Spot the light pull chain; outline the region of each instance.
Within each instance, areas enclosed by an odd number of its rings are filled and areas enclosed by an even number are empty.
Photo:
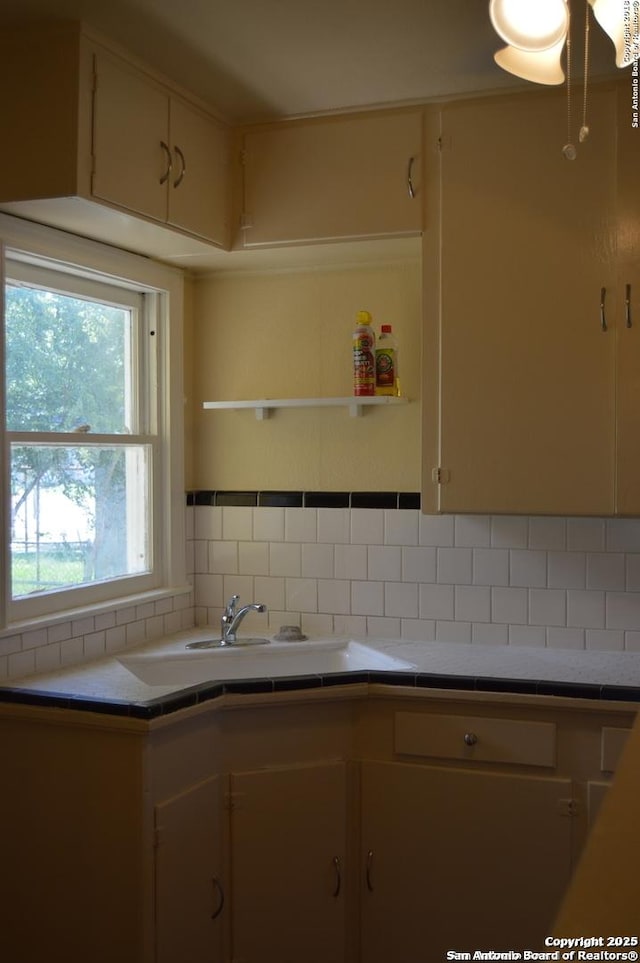
[[[584,75],[583,98],[583,108],[582,123],[579,133],[579,140],[581,144],[589,137],[589,127],[587,123],[588,76],[589,72],[589,39],[590,25],[589,21],[590,13],[590,7],[589,0],[585,0],[585,27],[584,50]]]
[[[571,25],[571,15],[569,11],[569,19],[566,42],[566,60],[567,80],[566,84],[567,90],[567,141],[561,151],[566,160],[575,160],[577,153],[576,148],[571,139],[571,82],[572,78],[571,74],[572,64]]]

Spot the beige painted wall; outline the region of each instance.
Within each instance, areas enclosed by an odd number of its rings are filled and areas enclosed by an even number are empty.
[[[420,490],[420,417],[421,269],[418,242],[413,257],[351,266],[215,275],[196,279],[194,297],[193,390],[187,390],[194,403],[193,471],[187,470],[190,489],[378,490],[413,491]],[[346,408],[276,410],[267,420],[257,421],[253,410],[203,411],[201,401],[351,395],[351,338],[356,312],[362,308],[371,311],[377,331],[381,323],[391,323],[398,338],[402,392],[411,402],[393,409],[370,409],[358,418],[351,418]]]

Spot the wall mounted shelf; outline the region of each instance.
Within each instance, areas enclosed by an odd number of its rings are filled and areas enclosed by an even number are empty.
[[[327,407],[347,407],[352,417],[361,416],[363,407],[398,405],[407,404],[409,399],[405,397],[387,396],[356,397],[349,396],[345,397],[286,399],[270,399],[227,401],[217,401],[203,402],[203,408],[211,410],[253,408],[257,419],[262,420],[269,416],[271,410],[278,408]]]

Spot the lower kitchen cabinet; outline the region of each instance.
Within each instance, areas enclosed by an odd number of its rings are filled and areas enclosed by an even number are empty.
[[[223,808],[223,777],[213,776],[155,807],[155,903],[156,925],[156,963],[220,963],[223,959],[223,912],[225,902]]]
[[[362,963],[416,963],[438,963],[446,958],[446,950],[540,949],[571,874],[571,819],[567,817],[567,805],[573,787],[569,780],[542,776],[519,775],[389,762],[364,762],[362,766],[362,818],[361,841],[362,900]]]
[[[315,765],[233,773],[230,778],[230,812],[232,877],[230,906],[232,939],[232,960],[236,963],[337,963],[346,960],[346,880],[347,818],[346,763],[337,762]]]

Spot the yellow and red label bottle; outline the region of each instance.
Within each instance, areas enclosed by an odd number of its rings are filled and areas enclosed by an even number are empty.
[[[353,334],[353,396],[375,396],[376,381],[375,372],[375,335],[371,323],[371,314],[367,311],[359,311],[357,315],[357,324]]]
[[[384,323],[381,327],[381,333],[375,348],[376,388],[376,395],[390,395],[395,396],[399,395],[398,360],[397,342],[392,332],[392,326]]]

